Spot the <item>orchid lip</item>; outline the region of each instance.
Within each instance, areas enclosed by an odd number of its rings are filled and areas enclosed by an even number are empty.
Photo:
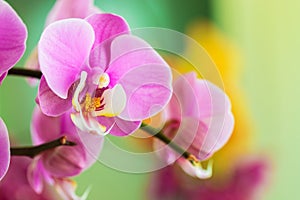
[[[213,173],[213,160],[209,160],[207,165],[206,169],[204,169],[200,161],[197,159],[192,155],[191,155],[189,159],[184,161],[185,162],[181,162],[180,165],[185,172],[190,175],[197,178],[202,179],[207,179],[212,177]]]
[[[92,87],[92,91],[90,91],[90,85],[86,85],[87,80],[88,76],[87,72],[83,71],[81,73],[80,80],[74,93],[72,101],[73,107],[76,112],[71,114],[71,118],[74,124],[81,130],[102,135],[106,135],[113,128],[114,124],[109,127],[106,127],[98,122],[95,118],[99,116],[112,117],[119,115],[124,109],[126,104],[126,94],[123,88],[120,84],[117,84],[111,89],[107,87],[110,81],[109,74],[105,73],[100,74],[97,78],[98,82],[97,88]],[[95,84],[95,79],[93,79],[93,84]],[[82,94],[84,90],[86,94]]]

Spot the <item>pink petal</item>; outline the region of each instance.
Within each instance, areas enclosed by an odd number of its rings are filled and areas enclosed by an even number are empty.
[[[93,14],[101,11],[93,6],[94,2],[93,0],[57,0],[54,5],[52,9],[49,13],[46,21],[46,25],[48,25],[53,22],[59,20],[69,18],[84,18],[91,14]]]
[[[84,152],[82,151],[78,151],[78,147],[74,147],[63,146],[55,148],[51,151],[48,151],[43,154],[43,165],[46,170],[53,176],[62,178],[65,177],[73,176],[78,174],[84,169],[85,165],[84,161],[85,159]]]
[[[113,87],[117,83],[121,84],[125,91],[127,96],[127,104],[124,111],[120,115],[119,117],[125,120],[139,121],[152,116],[157,113],[166,105],[170,98],[172,92],[171,81],[171,72],[169,67],[161,57],[144,41],[134,36],[128,35],[118,36],[113,42],[111,48],[112,56],[112,60],[106,72],[110,75],[110,87]]]
[[[128,25],[125,20],[121,17],[117,15],[109,14],[94,14],[85,19],[89,22],[92,26],[95,32],[95,37],[96,35],[95,42],[92,48],[94,48],[100,45],[105,41],[106,41],[115,37],[121,34],[129,33],[129,29]]]
[[[32,139],[34,144],[37,145],[56,139],[60,137],[61,129],[60,119],[56,117],[50,117],[43,114],[39,108],[40,107],[35,107],[31,123],[31,133]]]
[[[25,50],[26,44],[27,34],[27,30],[25,25],[21,19],[18,15],[12,8],[9,4],[4,1],[0,1],[0,76],[16,64],[22,56]]]
[[[203,117],[209,117],[217,114],[226,112],[231,109],[231,105],[228,96],[219,88],[213,84],[206,80],[197,79],[196,74],[192,72],[178,78],[174,84],[174,94],[170,103],[169,114],[171,118],[180,118],[179,113],[183,117],[187,116],[188,117],[202,118]],[[176,110],[176,106],[180,106]],[[172,112],[174,108],[176,112]]]
[[[111,126],[112,127],[111,131],[108,133],[117,136],[126,136],[132,133],[137,130],[140,126],[141,122],[139,121],[127,121],[117,117],[98,117],[97,120],[98,120],[100,124],[104,125],[108,130]]]
[[[227,112],[231,110],[231,104],[229,99],[225,92],[215,85],[210,82],[206,80],[197,80],[195,87],[195,91],[198,91],[198,96],[198,100],[200,111],[200,117],[206,117],[213,116],[226,113]]]
[[[84,169],[86,169],[96,162],[99,156],[103,146],[104,138],[103,136],[99,135],[95,135],[88,133],[80,131],[78,131],[78,136],[79,136],[82,150],[83,151],[85,152],[85,158]]]
[[[178,98],[177,102],[170,101],[171,108],[168,113],[172,113],[174,108],[175,112],[171,116],[178,114],[173,104],[180,102],[180,105],[183,118],[191,117],[196,118],[203,124],[203,128],[198,130],[197,136],[190,149],[201,160],[207,159],[209,157],[215,152],[225,145],[225,144],[229,139],[233,131],[234,121],[231,111],[231,105],[228,96],[218,87],[206,80],[201,80],[197,78],[195,73],[189,73],[179,78],[174,85],[174,96]]]
[[[45,173],[42,163],[42,160],[40,159],[40,155],[39,157],[35,157],[31,164],[28,166],[27,175],[28,181],[30,185],[35,192],[39,194],[42,192],[44,186],[43,182],[44,180],[43,176]]]
[[[10,148],[8,132],[6,127],[2,119],[0,117],[0,145],[1,149],[0,154],[0,181],[6,173],[8,169],[10,161]]]
[[[201,95],[201,91],[196,91],[195,87],[197,78],[195,73],[190,73],[182,76],[177,79],[173,85],[173,94],[171,99],[165,111],[166,113],[166,117],[170,119],[174,119],[179,120],[184,117],[191,117],[198,118],[200,115],[200,103],[198,103],[198,96]]]
[[[7,173],[0,183],[0,188],[1,200],[20,199],[29,200],[35,200],[48,199],[51,197],[48,195],[43,197],[36,193],[29,184],[27,176],[27,172],[28,166],[32,163],[32,159],[27,157],[21,156],[13,156],[12,158],[11,156],[11,161],[9,169]]]
[[[38,51],[40,67],[51,90],[60,97],[66,99],[68,95],[68,91],[70,87],[77,79],[81,71],[86,67],[84,64],[88,57],[95,38],[94,32],[91,26],[85,20],[77,19],[67,19],[65,20],[57,21],[48,26],[44,31],[39,42]]]
[[[72,106],[72,101],[73,91],[69,90],[68,98],[67,99],[63,99],[56,95],[49,87],[44,77],[44,75],[41,79],[38,92],[38,103],[43,113],[50,116],[58,116],[64,113],[69,110]]]
[[[232,134],[234,126],[234,119],[232,114],[229,110],[228,112],[223,114],[217,115],[208,120],[204,120],[208,127],[206,132],[205,133],[206,136],[201,147],[201,151],[198,155],[199,159],[203,160],[206,159],[221,148],[227,143],[229,139]]]
[[[184,75],[177,79],[174,85],[174,93],[170,102],[167,107],[165,116],[169,120],[176,120],[181,122],[179,129],[176,133],[175,142],[185,149],[187,149],[201,160],[205,160],[222,147],[224,146],[229,139],[233,131],[234,121],[231,111],[231,105],[228,97],[222,90],[208,81],[197,79],[195,72]],[[167,136],[173,138],[175,134],[174,131],[170,133],[166,131]]]
[[[43,168],[49,173],[53,176],[58,177],[64,177],[76,175],[93,164],[96,160],[102,148],[103,137],[98,136],[86,133],[80,133],[78,136],[77,131],[70,118],[70,113],[66,113],[59,117],[51,117],[44,115],[37,107],[34,111],[32,122],[32,136],[34,144],[38,144],[48,142],[52,140],[57,139],[62,136],[67,136],[68,140],[76,143],[78,145],[72,147],[66,146],[61,146],[43,153],[41,157],[42,163]]]
[[[85,169],[92,165],[96,160],[101,152],[104,140],[104,137],[99,135],[95,135],[85,132],[80,131],[76,129],[70,117],[70,113],[69,113],[62,115],[62,127],[61,131],[63,134],[67,134],[68,140],[76,142],[77,145],[74,147],[79,151],[81,152],[85,159],[84,162],[84,169]]]
[[[121,34],[124,34],[129,32],[129,28],[125,20],[119,16],[111,14],[96,14],[87,18],[86,20],[92,25],[95,32],[96,37],[90,57],[90,66],[93,67],[99,67],[103,69],[103,71],[108,67],[110,59],[110,47],[112,39],[116,37]]]

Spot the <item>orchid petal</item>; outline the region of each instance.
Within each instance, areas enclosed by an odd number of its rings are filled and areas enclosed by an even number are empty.
[[[68,95],[68,91],[70,87],[77,79],[81,71],[87,67],[84,63],[88,57],[95,38],[94,32],[90,24],[81,19],[67,19],[55,22],[48,26],[44,31],[39,42],[38,50],[40,67],[51,90],[60,97],[66,99]]]
[[[178,78],[174,84],[174,94],[172,99],[170,103],[170,110],[171,118],[178,118],[179,114],[183,117],[192,117],[199,118],[208,117],[222,113],[226,112],[231,109],[230,101],[227,95],[219,88],[207,80],[203,80],[197,79],[196,74],[192,72]],[[177,112],[173,112],[173,108],[177,110]],[[181,114],[179,113],[178,109],[181,109]]]
[[[10,160],[10,146],[9,142],[8,131],[2,119],[0,117],[0,145],[1,149],[0,154],[0,181],[7,172],[9,166]]]
[[[42,163],[42,159],[41,161],[40,156],[39,156],[35,158],[34,159],[30,165],[28,166],[27,175],[28,181],[34,191],[39,194],[42,192],[44,186],[43,183],[43,175],[46,174],[46,173],[43,168]]]
[[[188,73],[190,74],[185,74],[185,75],[178,78],[175,82],[173,86],[173,95],[166,109],[166,116],[171,119],[174,119],[179,120],[182,118],[187,117],[191,117],[198,118],[200,115],[200,103],[198,103],[198,94],[199,92],[201,96],[201,91],[196,91],[195,88],[197,78],[195,73]]]
[[[92,25],[95,32],[96,39],[89,59],[90,65],[92,67],[99,67],[103,69],[103,71],[106,70],[106,69],[109,64],[110,57],[111,55],[110,50],[109,52],[112,39],[121,34],[124,34],[129,32],[129,28],[125,20],[119,16],[111,14],[96,14],[87,18],[86,20]]]
[[[126,136],[132,133],[138,129],[140,127],[141,123],[140,121],[127,121],[122,119],[118,117],[98,117],[97,120],[102,124],[107,127],[111,127],[109,134],[117,136]]]
[[[90,191],[89,187],[86,191],[85,191],[83,195],[79,197],[79,196],[76,195],[75,190],[77,185],[75,184],[77,183],[70,179],[57,179],[56,181],[55,188],[57,192],[61,198],[62,199],[82,200],[86,200]]]
[[[227,112],[222,115],[217,115],[207,121],[209,121],[208,126],[207,130],[205,133],[206,136],[201,147],[201,150],[198,156],[201,160],[207,159],[209,157],[214,153],[224,146],[228,141],[230,137],[232,134],[234,126],[234,118],[231,112]]]
[[[67,99],[63,99],[56,95],[49,87],[44,77],[44,75],[41,79],[38,92],[38,102],[40,107],[43,112],[44,113],[49,116],[58,116],[64,113],[70,109],[71,109],[72,105],[72,101],[73,91],[69,90],[68,98]]]
[[[100,12],[100,10],[93,6],[94,2],[93,0],[57,0],[56,2],[49,13],[46,21],[46,25],[48,25],[54,22],[55,21],[68,18],[82,18],[82,19],[88,16],[88,15]]]
[[[87,132],[77,131],[79,138],[80,143],[82,144],[80,148],[85,152],[85,164],[84,169],[85,169],[91,166],[97,160],[100,153],[102,149],[104,140],[104,137],[100,135],[90,134],[85,133]]]
[[[77,149],[77,151],[82,152],[82,157],[84,157],[84,169],[85,169],[92,165],[96,160],[99,155],[103,145],[104,139],[101,135],[91,134],[88,133],[83,131],[79,131],[74,125],[71,119],[70,118],[68,113],[66,113],[66,114],[62,116],[62,122],[61,122],[63,125],[61,131],[62,133],[67,135],[68,139],[68,140],[76,142],[77,145],[74,147],[72,147]]]
[[[85,132],[81,132],[78,136],[76,128],[70,118],[70,113],[66,113],[59,117],[50,117],[45,115],[41,112],[39,108],[35,108],[33,115],[32,124],[32,135],[34,143],[37,144],[48,142],[63,136],[66,136],[68,140],[76,143],[76,146],[61,146],[49,151],[44,152],[41,156],[42,164],[42,168],[51,174],[51,176],[59,177],[63,177],[77,175],[83,170],[89,167],[93,163],[94,163],[102,148],[103,138],[97,135],[88,134]]]
[[[0,184],[0,188],[1,200],[8,200],[14,199],[12,200],[20,199],[33,200],[58,199],[55,191],[50,187],[46,192],[45,190],[40,194],[33,190],[32,186],[29,184],[29,180],[30,176],[28,176],[28,171],[30,167],[29,167],[31,163],[36,162],[29,157],[21,156],[12,156],[9,169],[5,177],[1,180]],[[42,178],[47,182],[49,177],[44,173]],[[53,182],[50,181],[49,184],[45,184],[45,186],[50,186]]]
[[[213,161],[211,160],[210,159],[207,168],[208,169],[203,169],[201,163],[197,163],[196,165],[192,165],[188,160],[182,159],[181,159],[179,163],[179,164],[185,172],[191,176],[196,177],[200,179],[206,179],[211,178],[212,174],[213,174],[212,170],[213,166]]]
[[[77,148],[76,148],[72,146],[63,146],[53,149],[52,151],[46,152],[43,155],[43,164],[44,168],[54,176],[60,178],[77,175],[78,174],[84,169],[85,165],[85,156],[84,151],[80,151],[78,146]]]
[[[39,145],[57,138],[60,137],[60,129],[61,131],[60,119],[56,117],[49,117],[42,113],[39,107],[35,107],[33,113],[31,124],[31,134],[33,142],[35,145]]]
[[[27,34],[27,30],[25,25],[21,19],[18,15],[8,3],[4,1],[0,1],[0,76],[16,64],[22,56],[25,50],[26,44]],[[1,84],[1,79],[0,82]]]
[[[139,121],[152,116],[157,113],[166,105],[170,98],[172,93],[171,80],[171,72],[169,67],[161,57],[144,41],[134,36],[128,35],[118,36],[113,42],[111,49],[113,59],[106,72],[110,77],[110,87],[112,87],[116,84],[121,84],[126,92],[127,100],[125,110],[118,116],[125,120]]]
[[[85,19],[92,25],[92,26],[95,32],[95,37],[96,35],[95,42],[93,48],[94,48],[102,44],[103,42],[113,38],[121,34],[129,33],[129,29],[128,25],[124,19],[120,16],[112,14],[105,13],[103,14],[96,14],[92,15]]]

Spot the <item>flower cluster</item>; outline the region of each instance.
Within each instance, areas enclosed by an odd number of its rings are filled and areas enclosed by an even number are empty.
[[[0,117],[0,193],[4,199],[18,199],[25,196],[31,199],[84,199],[85,195],[78,197],[75,193],[75,188],[69,178],[79,174],[95,163],[101,151],[105,135],[124,136],[130,135],[140,128],[150,131],[141,127],[147,126],[143,121],[159,113],[164,113],[166,124],[160,133],[149,132],[154,135],[160,134],[172,141],[172,146],[156,139],[154,147],[160,157],[168,164],[177,162],[187,174],[200,178],[209,178],[212,174],[212,162],[207,169],[203,169],[201,162],[208,159],[217,151],[224,146],[231,136],[234,124],[229,98],[222,90],[207,80],[199,79],[193,72],[180,76],[172,85],[172,76],[171,69],[161,56],[144,40],[133,35],[126,21],[118,15],[102,12],[94,6],[92,1],[82,1],[61,0],[56,2],[47,19],[45,28],[37,45],[36,56],[31,58],[28,67],[41,74],[36,100],[37,105],[33,113],[31,127],[31,134],[34,147],[22,148],[10,148],[8,133],[5,123]],[[9,74],[13,74],[14,66],[24,53],[27,34],[26,27],[15,11],[5,1],[0,1],[0,83]],[[16,157],[20,154],[30,158]]]

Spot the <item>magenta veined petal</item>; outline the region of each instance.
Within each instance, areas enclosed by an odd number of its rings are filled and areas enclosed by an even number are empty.
[[[8,131],[2,119],[0,117],[0,149],[1,147],[0,154],[0,182],[2,178],[3,178],[7,171],[9,166],[10,160],[10,145],[9,140]]]
[[[169,101],[172,93],[172,88],[171,83],[172,77],[170,68],[167,64],[151,46],[141,39],[131,35],[123,35],[118,37],[112,42],[111,49],[111,63],[106,71],[110,77],[110,86],[112,87],[116,84],[121,84],[125,91],[127,96],[127,100],[125,110],[118,116],[124,120],[139,121],[152,116],[159,112]]]
[[[8,3],[4,1],[0,1],[0,77],[3,79],[2,75],[16,64],[22,56],[26,48],[27,30],[25,25],[21,19],[18,15]],[[0,82],[1,84],[1,79]]]
[[[89,57],[90,51],[95,39],[95,35],[92,26],[84,20],[80,19],[64,19],[51,24],[43,31],[38,47],[38,52],[41,71],[42,71],[48,84],[52,91],[60,97],[66,99],[68,95],[68,91],[70,87],[79,77],[81,71],[85,68],[88,68],[84,64]]]

